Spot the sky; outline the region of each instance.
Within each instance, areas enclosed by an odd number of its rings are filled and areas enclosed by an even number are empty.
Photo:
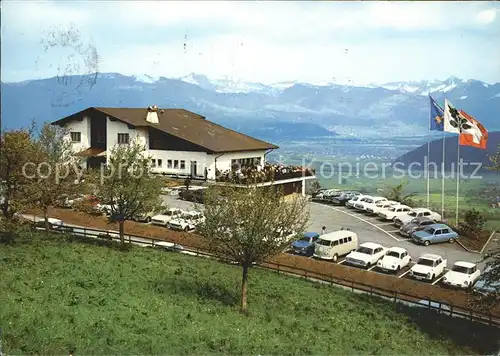
[[[464,79],[476,79],[491,83],[500,82],[500,5],[493,2],[344,2],[308,1],[257,2],[133,1],[38,1],[9,0],[1,2],[1,81],[10,82],[50,77],[63,74],[82,74],[92,72],[158,76],[177,78],[193,73],[205,74],[210,78],[229,78],[268,84],[286,81],[321,82],[340,82],[358,85],[399,81],[443,79],[454,76]]]

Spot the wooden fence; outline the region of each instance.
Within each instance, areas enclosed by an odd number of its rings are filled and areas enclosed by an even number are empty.
[[[465,318],[469,320],[483,323],[491,326],[500,327],[500,316],[482,312],[472,309],[452,305],[449,303],[420,296],[372,286],[352,280],[339,278],[334,276],[306,270],[301,268],[266,261],[256,267],[274,271],[280,274],[285,274],[303,278],[310,280],[339,286],[350,289],[353,292],[365,293],[373,296],[377,296],[395,303],[407,304],[416,307],[424,307],[448,316]],[[181,245],[167,241],[148,237],[125,234],[125,242],[165,249],[196,256],[203,256],[234,264],[235,262],[228,259],[221,258],[199,248],[187,245]],[[110,241],[120,241],[118,233],[114,231],[110,231],[87,228],[83,228],[64,227],[54,231],[66,233],[76,236],[104,239]],[[165,246],[166,242],[170,246]],[[39,226],[38,229],[44,229]]]

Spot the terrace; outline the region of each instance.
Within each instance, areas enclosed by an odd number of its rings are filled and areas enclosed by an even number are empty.
[[[216,182],[239,184],[244,184],[274,182],[292,179],[296,179],[315,176],[315,170],[299,166],[287,166],[267,163],[261,168],[258,166],[235,168],[221,172],[219,171],[216,172]]]

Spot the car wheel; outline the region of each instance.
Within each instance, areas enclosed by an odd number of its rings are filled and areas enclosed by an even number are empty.
[[[146,223],[151,223],[151,219],[152,221],[151,217],[147,217],[145,220]]]
[[[399,272],[401,270],[401,266],[397,266],[396,272]]]
[[[427,240],[425,241],[424,242],[424,246],[429,246],[430,242]]]
[[[433,274],[431,280],[434,280],[435,278],[435,274]]]
[[[333,262],[337,262],[338,258],[338,255],[336,254],[335,253],[332,259]]]
[[[184,232],[189,232],[189,229],[187,225],[184,229]]]
[[[449,243],[454,243],[454,239],[452,238],[450,238],[449,241]]]
[[[369,261],[366,266],[366,269],[369,269],[371,267],[371,263]]]

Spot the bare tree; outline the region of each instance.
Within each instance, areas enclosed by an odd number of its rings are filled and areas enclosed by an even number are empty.
[[[125,221],[141,216],[159,208],[162,204],[160,197],[162,193],[163,182],[159,176],[156,176],[151,173],[151,159],[144,154],[144,147],[136,142],[126,145],[116,145],[111,151],[108,165],[103,165],[100,170],[91,171],[89,182],[93,185],[94,191],[94,196],[104,203],[109,205],[110,220],[118,222],[120,238],[121,242],[124,243],[124,227]]]
[[[293,238],[304,231],[309,218],[306,199],[300,196],[286,201],[281,191],[273,186],[267,187],[257,187],[250,185],[246,187],[211,187],[205,197],[204,210],[205,222],[197,229],[207,240],[207,247],[219,257],[229,259],[239,264],[242,268],[241,299],[241,311],[246,312],[247,306],[248,271],[253,264],[260,263],[288,248]]]
[[[34,153],[32,157],[33,163],[29,168],[28,175],[32,182],[30,187],[31,205],[42,209],[46,230],[49,231],[48,212],[49,207],[54,206],[59,203],[66,197],[75,193],[81,188],[76,182],[81,172],[75,163],[74,154],[70,141],[67,136],[67,132],[58,126],[54,126],[49,123],[45,123],[41,129],[39,134],[34,143],[35,147]]]
[[[10,222],[17,211],[22,211],[27,205],[29,201],[29,195],[27,191],[27,187],[32,181],[26,177],[24,168],[32,159],[34,152],[34,146],[33,135],[34,127],[33,125],[28,129],[23,129],[7,131],[3,132],[0,138],[0,205],[2,216]]]

